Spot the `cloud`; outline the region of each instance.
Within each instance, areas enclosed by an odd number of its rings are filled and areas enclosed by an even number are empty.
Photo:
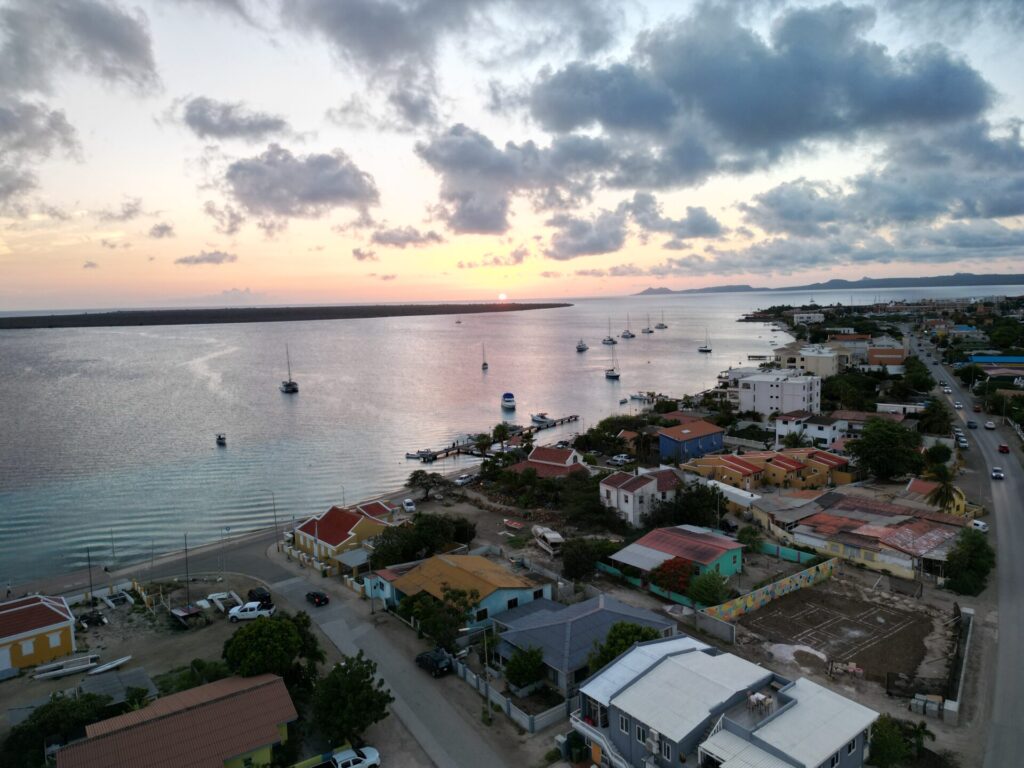
[[[540,277],[547,278],[560,278],[562,275],[562,273],[557,271],[544,271],[540,273]]]
[[[224,179],[228,190],[242,209],[251,214],[284,221],[290,217],[319,218],[336,207],[350,207],[362,212],[379,202],[379,193],[372,176],[358,168],[342,150],[336,149],[330,154],[293,155],[290,151],[276,144],[271,144],[262,155],[232,162],[227,168]]]
[[[0,212],[10,211],[18,215],[26,215],[27,211],[19,206],[18,201],[33,190],[36,186],[36,178],[31,172],[20,169],[0,165]]]
[[[237,261],[237,255],[219,251],[202,251],[198,254],[181,257],[175,260],[175,264],[180,264],[188,266],[199,265],[216,265],[233,262]]]
[[[355,260],[360,261],[379,261],[375,251],[357,247],[352,249],[352,255]]]
[[[382,281],[391,281],[397,278],[397,274],[380,274],[373,272],[368,273],[370,277],[374,277]]]
[[[204,7],[210,10],[222,12],[231,15],[235,16],[249,23],[255,23],[248,9],[244,0],[178,0],[179,4],[187,2],[198,7]]]
[[[157,239],[172,238],[176,236],[173,225],[165,222],[161,222],[153,225],[150,229],[148,235],[151,238]]]
[[[45,104],[28,102],[9,96],[6,103],[0,103],[0,211],[14,205],[39,185],[36,176],[29,166],[35,161],[47,158],[58,152],[77,158],[78,146],[75,131],[67,120],[63,111],[49,109]]]
[[[249,304],[267,299],[266,294],[251,291],[249,287],[243,289],[235,288],[225,289],[215,296],[219,299],[228,303],[239,304]]]
[[[96,216],[100,221],[107,222],[125,222],[133,220],[141,215],[143,211],[141,198],[128,198],[121,204],[120,208],[115,210],[107,209],[97,212]]]
[[[209,216],[214,220],[217,231],[226,235],[233,235],[237,234],[245,220],[244,216],[237,210],[229,204],[219,207],[212,201],[205,201],[203,209],[204,213]]]
[[[677,242],[692,238],[718,238],[726,232],[720,222],[703,207],[687,207],[685,218],[675,219],[663,216],[661,205],[653,194],[644,192],[636,192],[631,201],[624,202],[619,206],[619,210],[630,214],[637,225],[643,232],[658,232],[672,235],[672,242]]]
[[[20,91],[51,92],[56,71],[64,70],[91,75],[111,83],[126,85],[140,92],[151,92],[159,83],[146,16],[139,11],[131,13],[115,5],[93,0],[12,0],[0,13],[0,91]]]
[[[377,245],[403,249],[409,246],[416,247],[434,244],[443,243],[444,239],[436,232],[432,230],[423,232],[412,226],[403,226],[391,228],[382,228],[372,232],[371,241]]]
[[[517,266],[521,264],[529,254],[529,250],[524,246],[519,246],[506,255],[487,255],[482,259],[478,261],[459,261],[457,265],[459,269],[471,269],[483,267],[498,267]]]
[[[618,211],[602,211],[590,220],[566,214],[558,214],[544,223],[559,229],[551,237],[549,248],[545,250],[545,255],[555,260],[568,260],[582,256],[609,253],[620,250],[624,245],[626,234],[625,213]]]
[[[83,269],[98,269],[99,265],[93,261],[85,261],[83,265]]]
[[[200,96],[185,100],[181,106],[181,120],[198,138],[223,140],[228,139],[240,139],[256,143],[274,135],[291,134],[290,125],[282,116],[251,110],[240,102],[226,102]]]
[[[98,243],[103,247],[109,249],[126,249],[131,247],[129,242],[103,238]]]

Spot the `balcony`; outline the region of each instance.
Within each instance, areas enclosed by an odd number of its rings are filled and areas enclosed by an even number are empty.
[[[583,710],[577,710],[571,713],[570,719],[572,727],[591,742],[596,743],[600,748],[603,756],[612,768],[632,768],[629,762],[619,754],[606,734],[605,730],[584,720],[581,714]]]

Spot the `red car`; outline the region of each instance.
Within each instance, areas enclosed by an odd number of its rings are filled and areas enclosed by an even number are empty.
[[[975,404],[973,407],[973,412],[979,413],[982,412],[982,406],[979,404]]]
[[[998,452],[1000,453],[1007,454],[1010,452],[1009,447],[1007,444],[999,444],[998,448]]]

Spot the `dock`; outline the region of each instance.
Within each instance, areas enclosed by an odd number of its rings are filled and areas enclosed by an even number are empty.
[[[747,361],[769,361],[774,359],[774,356],[768,355],[753,355],[747,354]]]
[[[460,441],[455,441],[450,445],[436,450],[426,449],[406,453],[406,459],[417,459],[425,463],[432,463],[438,459],[454,455],[470,455],[484,458],[487,454],[477,449],[475,441],[467,439]],[[578,415],[574,414],[567,416],[547,419],[542,423],[534,423],[528,426],[510,426],[509,437],[531,435],[543,430],[580,420]]]

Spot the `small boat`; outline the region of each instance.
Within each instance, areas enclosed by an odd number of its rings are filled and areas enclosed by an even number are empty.
[[[536,414],[531,414],[531,421],[537,424],[547,424],[553,422],[546,412],[540,412]]]
[[[648,314],[647,319],[647,325],[641,329],[641,334],[653,334],[654,332],[650,325],[650,319]]]
[[[626,328],[620,335],[621,338],[626,339],[630,339],[635,338],[635,334],[629,329],[630,322],[629,320],[629,316],[627,313],[627,319]]]
[[[582,338],[581,338],[576,346],[576,352],[584,352],[588,350],[589,346],[584,342]]]
[[[630,394],[630,399],[635,400],[646,402],[651,399],[647,393],[643,392],[638,392]]]
[[[501,404],[501,408],[509,410],[515,410],[516,404],[514,394],[510,392],[507,392],[502,395]]]
[[[627,404],[628,402],[628,398],[622,398],[619,400],[619,404],[622,405]]]
[[[422,449],[416,452],[406,452],[405,456],[408,459],[422,459],[427,458],[433,456],[434,451],[427,449]]]
[[[226,434],[222,433],[217,433],[215,440],[217,446],[226,446]]]
[[[616,345],[617,343],[616,339],[611,335],[610,326],[610,319],[609,317],[608,326],[608,335],[602,340],[602,344],[607,345]]]
[[[668,327],[664,321],[664,312],[662,312],[662,318],[660,322],[656,324],[655,328],[661,330],[667,329]]]
[[[512,531],[521,531],[524,527],[524,523],[515,520],[510,518],[504,518],[503,523],[504,527]]]
[[[291,394],[299,393],[299,386],[292,378],[290,366],[290,354],[286,343],[286,356],[288,372],[288,379],[282,382],[280,386],[281,392]]]
[[[485,348],[482,343],[482,364],[481,368],[483,371],[487,371],[489,367],[486,358]]]
[[[133,656],[129,655],[95,667],[87,672],[87,675],[95,675],[116,669],[131,660]]]
[[[613,348],[612,353],[612,363],[611,367],[605,370],[605,379],[618,380],[620,377],[620,373],[618,369],[616,356]]]
[[[710,344],[709,334],[706,328],[706,337],[705,344],[698,347],[698,353],[712,353],[712,348]]]
[[[455,324],[462,324],[462,322],[461,318],[457,318],[455,322]]]

